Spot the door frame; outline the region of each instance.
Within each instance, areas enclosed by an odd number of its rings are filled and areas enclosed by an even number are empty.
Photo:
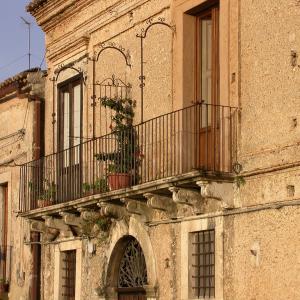
[[[126,296],[130,297],[134,296],[145,296],[141,298],[139,297],[136,299],[138,300],[147,299],[147,294],[145,289],[140,287],[137,287],[133,288],[119,288],[117,289],[118,293],[118,300],[126,300]],[[124,296],[125,298],[122,297]]]
[[[78,189],[78,195],[74,195],[80,197],[82,192],[81,188],[82,184],[82,146],[83,124],[83,85],[84,79],[81,73],[58,84],[57,87],[58,92],[57,111],[58,118],[57,119],[57,151],[58,155],[57,166],[57,185],[63,184],[69,188],[74,188],[74,194]],[[68,149],[63,149],[64,138],[62,133],[64,124],[64,106],[63,93],[65,89],[69,91],[70,96],[69,101],[70,101],[69,106],[70,112],[72,111],[74,98],[73,87],[79,84],[80,86],[80,141],[78,145],[74,146],[73,145],[74,138],[72,126],[74,117],[72,113],[69,118],[69,127],[72,132],[70,132],[72,138],[69,137],[70,142]],[[75,198],[67,191],[60,190],[58,187],[58,195],[59,199],[63,202],[66,200],[73,200],[67,198]],[[64,176],[68,181],[68,176],[72,175],[72,171],[75,175],[78,172],[78,180],[73,180],[75,178],[71,178],[74,183],[75,184],[75,188],[69,184],[65,185],[64,182]],[[77,164],[73,163],[73,158],[76,147],[79,147],[79,160]],[[65,160],[64,156],[66,151],[68,151],[68,160],[67,167],[65,167]],[[78,170],[77,172],[76,170],[78,166]],[[76,181],[78,186],[76,187]]]
[[[66,85],[68,88],[75,86],[77,82],[78,83],[80,84],[80,90],[81,88],[80,95],[80,143],[82,142],[83,128],[83,79],[84,81],[82,74],[79,74],[67,80],[62,82],[57,85],[58,94],[57,109],[57,117],[58,115],[57,122],[57,152],[60,152],[64,150],[61,147],[61,135],[60,137],[61,128],[63,121],[62,115],[61,113],[63,112],[62,107],[62,100],[63,102],[62,95],[62,90]],[[70,145],[69,148],[70,148],[74,145]],[[72,98],[74,97],[69,97]]]
[[[145,257],[147,269],[148,284],[143,286],[146,292],[146,299],[158,299],[158,280],[157,278],[155,253],[154,253],[149,235],[144,224],[134,218],[130,218],[129,222],[118,221],[119,227],[118,225],[119,230],[113,230],[111,241],[108,251],[108,263],[106,267],[106,286],[104,289],[105,293],[100,295],[101,296],[106,297],[111,300],[118,300],[118,288],[119,268],[123,252],[127,244],[128,237],[135,238],[139,243],[142,248]]]
[[[195,126],[199,136],[196,140],[195,154],[197,167],[205,168],[211,171],[219,170],[219,160],[217,148],[219,144],[218,114],[220,99],[220,76],[219,55],[220,51],[219,46],[220,43],[219,38],[219,3],[217,2],[208,7],[195,15],[195,91],[195,103],[200,103],[200,108],[195,110]],[[202,97],[202,67],[201,63],[202,59],[202,39],[201,20],[202,20],[209,16],[211,16],[212,24],[212,44],[211,63],[212,67],[211,74],[211,103],[204,103]],[[206,124],[202,125],[203,108],[206,115]],[[207,111],[210,107],[210,112]]]

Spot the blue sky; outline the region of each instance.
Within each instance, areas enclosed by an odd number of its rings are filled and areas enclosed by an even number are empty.
[[[32,23],[31,28],[31,45],[32,50],[31,67],[40,66],[44,56],[44,35],[40,28],[36,23],[33,17],[25,11],[25,6],[31,1],[27,0],[1,0],[0,15],[0,82],[24,70],[28,69],[28,56],[25,55],[28,53],[28,28],[21,19],[20,16],[24,17],[27,20]],[[42,65],[45,69],[45,64]]]

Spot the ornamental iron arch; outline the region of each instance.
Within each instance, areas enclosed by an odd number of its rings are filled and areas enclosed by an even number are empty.
[[[118,78],[113,74],[112,76],[104,79],[105,80],[100,81],[96,81],[95,85],[98,86],[99,90],[99,95],[98,100],[103,97],[107,96],[108,97],[117,97],[122,99],[130,96],[131,86],[132,85],[128,83],[126,84],[122,79]]]
[[[104,267],[103,279],[101,286],[103,288],[105,296],[112,299],[118,299],[119,293],[130,293],[130,288],[125,288],[119,287],[120,268],[121,268],[123,258],[128,245],[134,239],[142,249],[138,250],[143,254],[145,261],[144,268],[141,269],[147,274],[147,281],[142,280],[148,284],[145,284],[141,287],[132,288],[137,292],[142,294],[147,298],[158,299],[158,281],[156,269],[156,263],[155,256],[149,234],[145,225],[132,216],[128,221],[121,220],[116,222],[118,230],[112,230],[111,242],[107,252],[107,262]],[[145,299],[142,295],[141,299]]]
[[[126,49],[124,47],[113,42],[109,42],[108,44],[104,43],[101,43],[100,46],[100,51],[97,53],[96,53],[94,61],[99,61],[99,58],[101,54],[105,51],[110,49],[118,51],[124,58],[127,66],[131,67],[130,61],[130,57],[129,52],[128,50],[126,55],[125,52]]]
[[[125,83],[122,79],[118,78],[114,74],[110,77],[106,78],[101,81],[95,81],[95,92],[97,96],[95,100],[95,104],[94,107],[97,107],[99,103],[99,117],[101,123],[102,113],[104,109],[104,112],[105,134],[108,134],[107,129],[108,131],[108,120],[111,120],[113,113],[111,109],[107,107],[103,108],[101,104],[101,99],[106,97],[110,98],[127,99],[131,97],[131,90],[132,86],[128,83]],[[99,134],[101,135],[101,131]]]
[[[126,50],[121,45],[117,45],[117,44],[113,42],[108,42],[110,43],[101,43],[99,46],[100,48],[99,52],[94,51],[94,57],[90,59],[93,63],[93,69],[92,76],[93,80],[92,87],[92,94],[91,98],[92,102],[91,105],[93,109],[92,117],[93,119],[92,124],[93,122],[93,140],[96,136],[96,110],[97,100],[96,89],[101,83],[102,82],[96,81],[96,63],[99,61],[100,57],[105,51],[110,50],[116,51],[121,54],[121,55],[124,59],[126,66],[131,67],[130,60],[130,55],[128,49],[126,53]],[[119,83],[125,83],[119,79],[117,79],[118,84]],[[102,83],[103,84],[104,84],[106,79],[104,79]],[[116,79],[114,79],[114,82],[116,82]]]
[[[152,18],[148,19],[146,22],[147,27],[141,29],[141,33],[136,35],[137,38],[140,38],[140,42],[141,60],[141,67],[139,79],[140,79],[141,99],[141,123],[143,123],[143,114],[144,94],[145,80],[146,78],[144,74],[144,63],[145,65],[144,56],[144,41],[147,36],[148,32],[152,27],[157,26],[164,26],[170,29],[174,34],[175,30],[175,26],[173,26],[165,22],[165,18],[161,17],[160,17],[155,20]]]
[[[118,284],[118,288],[140,288],[145,286],[148,284],[147,271],[146,263],[144,254],[140,245],[135,238],[130,238],[123,253],[123,256],[120,262],[119,271]]]
[[[56,110],[55,108],[57,104],[57,98],[56,89],[59,78],[59,77],[62,73],[63,72],[67,70],[72,70],[76,72],[78,74],[74,76],[79,76],[82,80],[83,83],[86,87],[86,82],[87,78],[86,74],[81,67],[76,67],[76,64],[83,60],[83,59],[87,58],[87,54],[74,61],[69,63],[65,65],[66,64],[60,64],[58,67],[54,72],[54,73],[53,77],[49,79],[52,83],[52,152],[55,153],[55,124],[57,123],[56,116]]]

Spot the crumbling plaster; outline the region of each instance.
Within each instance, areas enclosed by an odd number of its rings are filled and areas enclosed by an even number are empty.
[[[225,299],[239,299],[244,300],[254,299],[258,300],[285,299],[298,299],[300,295],[298,286],[300,278],[299,275],[299,251],[300,221],[300,209],[292,206],[278,209],[227,217],[224,222],[224,278],[225,282],[224,289]]]
[[[2,139],[0,142],[0,184],[8,184],[8,238],[7,242],[11,250],[9,256],[11,260],[9,273],[10,277],[10,290],[9,297],[12,299],[27,299],[31,280],[31,268],[32,262],[30,246],[24,244],[24,241],[28,241],[29,237],[29,228],[27,222],[23,219],[16,217],[19,209],[19,179],[20,174],[19,169],[15,164],[20,164],[32,159],[33,143],[32,137],[33,131],[33,103],[28,103],[28,98],[19,98],[17,95],[15,98],[0,104],[0,136]],[[24,126],[24,134],[17,133]],[[16,134],[8,138],[4,139],[4,137],[15,133]]]

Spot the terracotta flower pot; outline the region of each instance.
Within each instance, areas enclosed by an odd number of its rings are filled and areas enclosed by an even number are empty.
[[[127,173],[115,173],[113,174],[109,174],[108,177],[108,182],[110,190],[116,190],[128,187],[130,187],[131,183],[131,175]]]
[[[3,283],[0,283],[0,297],[5,291],[5,283],[1,282]]]
[[[5,283],[4,286],[4,292],[8,293],[9,291],[9,283]]]
[[[52,205],[52,200],[49,200],[39,199],[38,198],[37,203],[38,208],[42,208]]]

